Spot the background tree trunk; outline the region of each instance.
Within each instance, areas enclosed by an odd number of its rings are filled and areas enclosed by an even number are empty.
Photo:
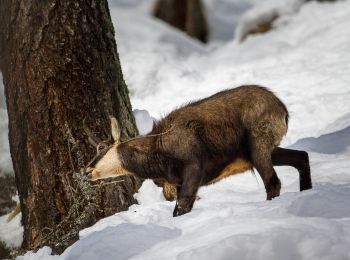
[[[126,85],[123,78],[115,41],[113,26],[109,12],[107,1],[57,0],[28,1],[24,0],[2,0],[0,12],[0,67],[3,73],[9,120],[9,135],[11,152],[20,200],[24,230],[23,248],[33,249],[50,244],[58,253],[75,240],[80,229],[92,224],[101,218],[126,209],[134,202],[133,195],[141,182],[127,176],[122,183],[92,187],[83,176],[81,169],[95,154],[94,148],[90,146],[83,131],[82,122],[85,117],[96,136],[107,138],[110,130],[108,115],[115,115],[122,127],[122,136],[126,138],[137,134]]]
[[[185,32],[190,36],[199,40],[205,43],[208,42],[208,36],[209,32],[204,6],[201,0],[157,0],[154,7],[153,14],[156,17],[181,30]]]

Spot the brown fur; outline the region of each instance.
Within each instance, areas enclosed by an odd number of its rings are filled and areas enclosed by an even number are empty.
[[[124,173],[129,172],[141,178],[148,178],[156,180],[165,187],[165,195],[169,189],[169,197],[175,198],[175,189],[177,194],[177,202],[174,212],[174,216],[179,216],[191,210],[196,197],[197,190],[201,186],[216,182],[226,177],[255,167],[264,182],[268,200],[279,196],[281,185],[273,166],[278,165],[289,165],[297,168],[300,174],[301,190],[311,188],[311,182],[310,171],[307,153],[277,147],[287,131],[288,121],[288,112],[285,106],[271,91],[259,86],[251,85],[223,91],[204,99],[189,104],[175,110],[156,124],[148,135],[136,138],[114,146],[115,151],[106,153],[118,154],[110,160],[113,165],[106,164],[108,156],[104,156],[97,164],[111,169],[115,166],[121,166]],[[99,166],[94,170],[99,172]]]
[[[253,166],[252,165],[249,161],[244,160],[240,158],[237,158],[237,159],[225,167],[221,172],[219,176],[218,176],[214,179],[208,182],[207,185],[213,184],[229,176],[239,174],[249,170],[252,170]],[[177,191],[175,186],[166,181],[158,182],[160,181],[154,183],[163,188],[163,193],[166,200],[171,201],[176,200],[177,196]]]
[[[208,184],[213,184],[223,179],[232,175],[233,175],[245,172],[245,171],[252,170],[252,165],[249,161],[238,158],[233,162],[226,166],[219,176],[209,182]]]

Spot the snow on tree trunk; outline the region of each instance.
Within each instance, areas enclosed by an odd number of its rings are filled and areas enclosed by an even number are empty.
[[[95,135],[106,139],[109,133],[108,115],[114,115],[120,121],[124,138],[137,135],[137,131],[128,95],[128,90],[123,78],[107,1],[69,1],[48,0],[42,1],[2,0],[0,12],[0,67],[3,73],[9,120],[9,131],[10,147],[21,205],[24,230],[23,249],[34,249],[48,244],[59,252],[78,238],[78,230],[92,224],[101,218],[126,209],[134,202],[133,194],[139,186],[139,181],[129,177],[124,177],[124,182],[108,185],[91,186],[84,178],[81,169],[95,154],[94,148],[87,142],[87,138],[83,131],[82,122],[85,117]]]

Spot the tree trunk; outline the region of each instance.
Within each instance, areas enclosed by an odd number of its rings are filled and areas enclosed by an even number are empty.
[[[208,27],[207,22],[204,6],[201,0],[157,0],[154,7],[153,14],[154,16],[179,29],[187,33],[188,35],[201,41],[207,44],[209,31]]]
[[[28,1],[23,0],[2,0],[0,12],[0,67],[3,73],[9,120],[9,134],[10,146],[20,200],[24,230],[23,249],[35,249],[44,245],[49,245],[59,252],[76,240],[80,229],[92,224],[101,218],[126,209],[134,202],[133,193],[138,189],[140,182],[130,177],[125,177],[122,183],[92,187],[86,180],[81,169],[95,154],[94,148],[90,146],[83,131],[82,122],[85,117],[96,136],[107,138],[110,130],[108,116],[113,115],[118,119],[122,127],[122,137],[127,138],[137,134],[126,85],[123,78],[107,1],[57,0]]]

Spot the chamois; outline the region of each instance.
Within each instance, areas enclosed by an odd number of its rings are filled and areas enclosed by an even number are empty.
[[[163,184],[165,190],[170,187],[170,192],[164,191],[168,198],[176,198],[176,205],[172,216],[178,216],[190,212],[194,204],[199,187],[213,183],[227,176],[255,168],[263,180],[268,200],[280,195],[281,183],[273,167],[285,165],[294,167],[299,171],[300,191],[312,188],[309,161],[307,152],[288,149],[278,147],[283,137],[287,132],[289,115],[286,107],[272,92],[263,87],[255,85],[247,85],[223,91],[198,101],[190,103],[173,111],[154,125],[152,130],[149,134],[131,139],[120,143],[120,130],[115,118],[111,119],[113,136],[115,143],[107,148],[92,160],[87,171],[89,178],[93,181],[99,179],[130,174],[146,179],[152,179],[159,183]]]

